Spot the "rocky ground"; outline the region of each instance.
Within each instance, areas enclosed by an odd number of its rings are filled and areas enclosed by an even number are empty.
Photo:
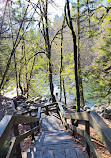
[[[100,114],[101,114],[102,117],[106,119],[111,119],[111,103],[109,104],[108,104],[104,102],[99,105],[96,105],[96,104],[90,109],[94,111],[95,111]]]

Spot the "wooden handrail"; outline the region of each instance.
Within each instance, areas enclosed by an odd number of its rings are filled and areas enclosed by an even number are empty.
[[[13,137],[11,141],[11,144],[7,154],[6,158],[12,158],[14,156],[12,155],[15,149],[16,137]]]
[[[100,116],[95,112],[80,112],[72,113],[74,112],[69,113],[65,113],[65,111],[60,103],[58,103],[58,107],[60,111],[59,113],[62,121],[65,126],[72,128],[72,130],[76,131],[79,134],[83,136],[92,150],[95,156],[95,157],[99,158],[101,157],[94,145],[91,141],[91,140],[87,132],[78,128],[73,126],[74,125],[68,125],[66,121],[66,119],[68,119],[75,120],[73,119],[80,120],[84,120],[86,122],[90,122],[90,123],[95,130],[96,132],[100,137],[102,141],[110,153],[111,153],[111,127],[110,129],[108,125],[106,125],[106,124]]]
[[[20,135],[19,136],[16,141],[16,145],[17,145],[26,138],[33,133],[38,130],[39,130],[40,126],[37,126],[32,129]]]
[[[14,120],[14,124],[26,123],[35,122],[39,121],[41,119],[39,118],[30,116],[16,115],[14,117],[13,115],[15,122]]]
[[[17,115],[12,115],[14,116],[10,115],[8,115],[4,116],[4,117],[0,123],[0,130],[1,128],[0,133],[0,148],[2,146],[8,134],[12,127],[16,124],[25,123],[36,122],[40,120],[40,118],[27,116]],[[3,126],[3,130],[2,128]]]
[[[13,154],[16,146],[22,141],[30,135],[36,131],[39,130],[40,126],[36,126],[38,127],[35,127],[29,131],[24,133],[24,134],[19,135],[19,137],[13,137],[11,141],[11,146],[10,147],[7,155],[6,158],[12,158],[13,157],[12,153]]]
[[[4,117],[0,123],[0,149],[2,147],[5,141],[5,139],[6,139],[9,132],[12,128],[14,123],[14,119],[12,115],[8,115],[4,116]]]
[[[75,113],[66,113],[65,112],[64,117],[68,119],[73,119],[82,120],[89,121],[89,117],[90,117],[88,112],[77,112]]]
[[[20,134],[18,138],[17,136],[12,139],[12,143],[10,147],[6,158],[11,158],[12,156],[12,152],[14,151],[15,147],[16,146],[24,139],[28,136],[32,134],[36,131],[38,130],[39,132],[40,128],[40,125],[39,127],[40,122],[41,112],[41,107],[38,108],[37,117],[28,116],[20,115],[8,115],[4,116],[4,117],[0,123],[0,148],[2,147],[6,139],[9,132],[12,128],[13,126],[15,127],[16,125],[16,130],[18,130],[18,124],[24,123],[37,122],[37,125],[39,125],[33,128],[29,131],[21,135]]]
[[[90,114],[87,112],[82,112],[70,113],[66,113],[64,114],[64,118],[71,119],[83,120],[88,121],[90,122],[92,126],[95,130],[97,134],[98,134],[101,139],[103,143],[111,154],[111,128],[109,128],[109,127],[97,113],[93,111],[91,111]]]
[[[90,147],[93,152],[94,156],[98,158],[101,158],[101,156],[97,150],[94,144],[91,140],[89,136],[85,130],[84,133],[84,137]]]
[[[58,105],[58,102],[54,102],[52,103],[43,105],[45,106],[49,106]]]
[[[59,102],[58,101],[58,106],[60,110],[62,115],[64,115],[65,114],[65,110],[63,108],[61,103]]]
[[[111,154],[111,128],[109,128],[109,127],[103,120],[96,112],[92,111],[91,113],[90,111],[90,122],[93,127],[94,128],[96,132],[99,136],[103,143]]]
[[[42,108],[46,108],[48,115],[48,107],[55,105],[57,105],[57,112],[58,112],[63,123],[65,127],[69,128],[76,132],[84,137],[88,145],[94,153],[95,157],[99,158],[101,157],[94,145],[90,138],[90,136],[88,132],[89,125],[89,121],[90,123],[95,130],[110,153],[111,153],[111,130],[108,126],[99,115],[95,112],[80,112],[72,113],[74,112],[68,113],[66,113],[61,103],[60,102],[56,103],[53,103],[45,105],[39,106],[37,109],[31,110],[23,114],[25,114],[30,113],[37,110],[37,117],[28,116],[20,115],[9,116],[5,116],[0,123],[0,129],[1,127],[2,131],[0,131],[0,147],[2,146],[7,136],[9,131],[13,126],[14,125],[21,123],[27,123],[34,122],[38,122],[37,126],[33,128],[29,131],[19,136],[20,137],[13,138],[13,141],[10,147],[10,149],[8,153],[10,158],[11,152],[9,152],[14,150],[14,146],[17,145],[24,139],[29,135],[40,129],[39,123],[40,125],[41,110]],[[67,119],[75,120],[73,119],[80,120],[84,120],[86,123],[86,127],[88,127],[84,130],[79,129],[79,128],[72,125],[67,124]]]
[[[33,109],[26,111],[22,113],[21,114],[21,115],[25,115],[32,112],[38,111],[38,108],[34,108],[36,109]]]
[[[80,135],[84,137],[90,147],[93,152],[95,157],[100,158],[101,158],[101,156],[97,150],[94,144],[91,140],[89,136],[86,131],[72,125],[70,125],[68,124],[69,129],[70,128]]]

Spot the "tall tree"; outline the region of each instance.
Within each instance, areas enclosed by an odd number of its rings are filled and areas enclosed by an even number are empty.
[[[63,86],[64,98],[64,102],[66,106],[66,93],[64,80],[63,76],[62,72],[63,74],[63,30],[65,23],[65,15],[62,23],[61,34],[61,53],[60,57],[61,55],[60,60],[60,102],[62,98],[62,84]]]
[[[75,67],[74,68],[75,72],[75,76],[76,88],[77,104],[76,108],[77,106],[77,112],[81,111],[80,110],[80,94],[79,90],[78,75],[78,62],[77,55],[78,57],[77,52],[77,45],[76,36],[74,30],[71,16],[69,4],[69,0],[66,0],[66,4],[65,11],[66,21],[68,26],[71,31],[72,36],[73,40],[73,45],[74,59],[74,63]]]
[[[77,0],[77,28],[78,36],[77,34],[78,40],[77,39],[78,43],[78,48],[77,46],[78,50],[78,80],[79,86],[80,88],[79,87],[80,93],[80,102],[82,107],[85,106],[84,98],[83,89],[82,79],[81,72],[81,59],[80,44],[80,4],[79,0]]]
[[[53,77],[52,67],[51,54],[51,45],[49,35],[49,28],[48,13],[48,5],[49,1],[47,0],[43,1],[45,2],[41,1],[40,7],[41,15],[41,19],[42,29],[41,31],[44,38],[45,43],[45,47],[47,55],[49,62],[48,67],[49,65],[49,76],[50,90],[51,95],[52,99],[53,102],[57,101],[55,99],[54,92]],[[43,15],[44,13],[44,17]]]

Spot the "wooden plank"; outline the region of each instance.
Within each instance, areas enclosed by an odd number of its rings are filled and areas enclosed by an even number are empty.
[[[1,120],[0,125],[0,147],[2,147],[7,137],[9,132],[12,127],[14,122],[14,117],[13,119],[12,115],[8,115],[4,116],[5,117]]]
[[[69,126],[70,128],[85,138],[85,139],[93,152],[96,158],[101,158],[101,157],[96,148],[92,142],[86,131],[80,129],[80,128],[70,125]],[[81,156],[81,158],[82,158],[82,157]]]
[[[65,153],[66,157],[64,158],[77,158],[77,156],[75,150],[76,149],[65,149]]]
[[[73,126],[74,131],[81,135],[82,137],[84,134],[84,130],[81,130],[80,128]]]
[[[65,149],[63,150],[68,149],[74,150],[74,146],[78,147],[77,146],[77,144],[73,144],[73,145],[72,147],[72,142],[71,141],[69,142],[66,143],[66,142],[59,144],[53,144],[49,145],[45,144],[47,145],[43,144],[45,145],[41,145],[37,144],[36,146],[38,151],[39,150],[54,150]],[[70,138],[70,140],[71,140],[71,139]],[[74,142],[73,141],[73,143],[74,143]]]
[[[68,119],[73,119],[82,120],[89,121],[89,113],[87,112],[77,112],[75,113],[65,113],[63,116]]]
[[[97,150],[95,146],[91,140],[85,130],[84,132],[84,136],[88,144],[93,152],[93,153],[95,157],[96,158],[101,158],[101,156]]]
[[[21,150],[20,143],[19,143],[17,144],[16,145],[16,156],[17,158],[21,157]],[[17,123],[15,126],[14,124],[14,136],[17,137],[19,136],[19,132],[18,125]]]
[[[58,105],[58,103],[56,102],[52,102],[54,103],[46,104],[45,105],[45,106],[49,106]]]
[[[66,123],[64,118],[60,110],[59,113],[61,119],[64,126],[67,126],[67,123]]]
[[[49,112],[52,111],[58,110],[55,108],[57,107],[48,109]],[[40,112],[42,113],[46,113],[46,110],[42,111]]]
[[[22,141],[27,137],[38,130],[39,130],[40,126],[38,126],[34,128],[27,132],[26,132],[18,137],[16,142],[16,146],[18,144]]]
[[[90,138],[90,126],[89,121],[85,121],[85,130],[87,133]],[[87,142],[86,143],[86,148],[89,158],[90,156],[90,148]]]
[[[1,137],[6,128],[8,124],[11,120],[12,119],[12,115],[8,115],[4,116],[0,123],[0,137]]]
[[[15,148],[16,146],[15,147],[16,137],[13,137],[11,141],[11,145],[8,151],[6,158],[12,158],[14,153]]]
[[[96,112],[90,112],[90,122],[93,127],[94,128],[96,132],[99,136],[102,141],[107,148],[110,153],[111,153],[111,128],[109,128],[109,127],[103,120]]]
[[[36,103],[36,107],[42,107],[40,108],[44,107],[44,104],[38,103]]]
[[[92,142],[90,138],[86,132],[86,131],[80,129],[80,128],[70,125],[68,126],[72,128],[70,129],[72,129],[79,134],[84,137],[90,147],[93,152],[95,156],[95,157],[100,158],[101,158],[101,157],[96,148]]]
[[[69,127],[70,128],[76,132],[77,133],[81,135],[82,136],[84,136],[84,130],[82,130],[79,128],[72,125],[68,125]]]
[[[60,110],[62,115],[66,114],[65,113],[64,109],[63,108],[61,103],[59,101],[58,106]]]
[[[36,103],[36,105],[37,107],[46,108],[46,106],[49,107],[54,105],[58,105],[58,103],[56,102],[48,104],[43,105],[45,104]]]
[[[44,107],[46,108],[46,110],[45,114],[48,115],[49,115],[49,113],[48,106]]]
[[[25,112],[21,113],[21,115],[24,115],[29,113],[38,111],[38,108],[34,108],[36,109],[32,109]]]
[[[82,152],[83,151],[78,148],[75,148],[77,156],[77,158],[89,158],[87,154]]]
[[[54,150],[54,155],[55,157],[53,158],[65,158],[65,150],[61,150],[63,149],[59,150]]]
[[[54,158],[53,150],[44,150],[42,156],[42,158]]]
[[[31,152],[27,152],[27,158],[31,158]]]
[[[40,120],[40,118],[28,116],[19,115],[17,116],[13,116],[15,121],[14,120],[14,124],[28,123],[31,122],[36,122]]]
[[[34,158],[42,158],[42,151],[37,151],[35,152],[34,153]]]

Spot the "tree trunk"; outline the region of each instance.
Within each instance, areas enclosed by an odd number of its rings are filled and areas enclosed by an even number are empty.
[[[63,30],[61,30],[61,58],[60,71],[60,102],[62,98],[62,78],[63,64]]]
[[[82,83],[81,70],[81,62],[80,49],[80,18],[79,5],[79,0],[77,0],[77,19],[78,33],[78,83],[80,87],[79,91],[80,89],[80,103],[82,104],[80,104],[82,107],[85,106],[84,100],[83,87]]]
[[[65,106],[67,104],[66,101],[66,93],[64,80],[63,78],[63,88],[64,94],[64,98]]]
[[[18,96],[18,81],[17,70],[17,66],[15,54],[14,52],[14,59],[15,65],[15,69],[16,81],[16,86],[17,98]]]
[[[66,20],[69,27],[71,31],[73,40],[73,44],[74,56],[74,61],[75,67],[74,68],[75,72],[75,76],[76,88],[77,104],[76,108],[77,112],[80,112],[80,95],[79,90],[78,75],[78,65],[77,60],[78,62],[77,57],[77,48],[76,41],[76,37],[73,27],[71,16],[70,14],[69,1],[67,0],[67,3],[66,3],[68,14],[69,21],[68,23],[67,14],[66,16]],[[66,8],[65,11],[66,13]]]
[[[21,85],[21,69],[22,69],[21,67],[19,74],[19,87],[21,91],[22,96],[24,92],[23,93],[23,89]]]
[[[45,20],[46,26],[45,30],[46,38],[45,36],[46,40],[45,41],[46,51],[48,55],[47,55],[49,62],[49,76],[50,90],[51,95],[52,99],[53,103],[54,102],[56,101],[55,97],[53,93],[54,92],[53,79],[52,69],[51,56],[51,47],[49,37],[49,30],[48,19],[47,15],[48,11],[48,0],[46,0],[45,9]]]
[[[27,83],[27,99],[29,96],[29,87],[32,76],[33,70],[35,63],[35,56],[34,58],[31,70],[30,75],[30,77]]]

